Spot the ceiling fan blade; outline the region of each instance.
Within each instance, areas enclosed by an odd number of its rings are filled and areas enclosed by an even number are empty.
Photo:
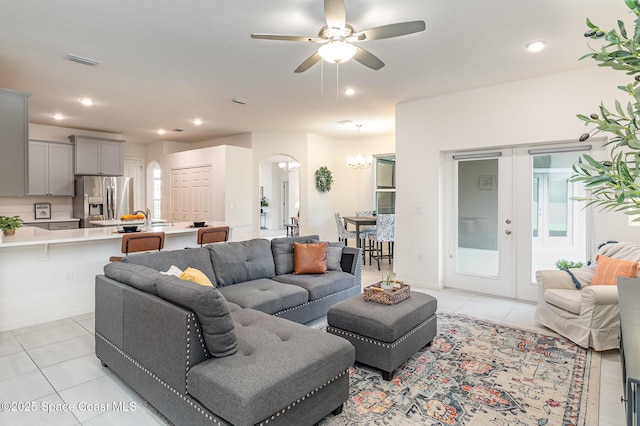
[[[325,0],[324,3],[325,18],[329,28],[345,28],[346,24],[346,8],[343,0]]]
[[[423,31],[425,30],[426,26],[424,21],[409,21],[411,22],[396,23],[372,28],[353,34],[348,40],[354,39],[358,41],[372,40],[389,38],[401,36]]]
[[[316,52],[312,55],[299,65],[299,66],[295,71],[295,73],[301,73],[307,70],[317,63],[321,60],[320,54]]]
[[[374,70],[378,70],[386,65],[377,57],[368,51],[356,45],[357,51],[353,58],[360,63]]]
[[[279,35],[275,34],[268,34],[252,33],[250,38],[259,39],[275,40],[284,41],[288,41],[311,42],[316,42],[314,43],[323,42],[327,41],[316,37],[304,36]]]

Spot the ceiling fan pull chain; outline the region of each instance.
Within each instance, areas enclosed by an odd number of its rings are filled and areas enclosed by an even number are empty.
[[[339,64],[340,63],[336,62],[336,101],[340,100],[339,99]]]
[[[324,89],[323,91],[324,83],[323,85],[324,79],[324,68],[323,61],[321,61],[321,96],[324,96]]]

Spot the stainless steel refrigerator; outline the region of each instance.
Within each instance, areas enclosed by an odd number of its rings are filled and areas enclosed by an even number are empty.
[[[77,176],[75,180],[75,195],[73,199],[73,213],[75,217],[80,219],[80,227],[91,227],[90,221],[110,220],[118,219],[123,215],[132,213],[133,209],[133,189],[132,178],[128,177],[106,176]]]

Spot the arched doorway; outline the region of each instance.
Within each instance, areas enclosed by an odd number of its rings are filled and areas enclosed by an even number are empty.
[[[260,162],[259,178],[260,192],[260,237],[267,237],[286,235],[285,224],[291,223],[291,218],[299,216],[300,182],[299,163],[295,158],[288,155],[274,155]]]

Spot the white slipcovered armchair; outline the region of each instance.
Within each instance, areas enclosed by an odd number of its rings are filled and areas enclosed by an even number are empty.
[[[591,280],[597,267],[596,257],[599,253],[608,257],[633,261],[640,261],[640,245],[634,243],[625,242],[621,243],[607,243],[599,248],[588,266],[567,270],[544,270],[535,272],[539,287],[538,302],[535,314],[536,321],[583,347],[601,351],[619,348],[620,319],[618,303],[618,294],[616,285],[591,285]]]

